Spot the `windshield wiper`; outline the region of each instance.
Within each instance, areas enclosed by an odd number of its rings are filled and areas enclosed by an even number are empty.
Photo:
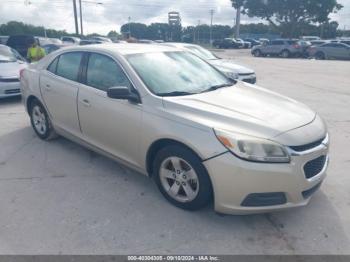
[[[217,85],[212,86],[209,88],[203,91],[202,92],[202,93],[207,92],[213,91],[224,87],[228,87],[233,85],[235,83],[231,82],[233,83],[228,83]]]
[[[181,96],[190,95],[197,94],[195,93],[188,92],[182,91],[172,91],[174,92],[163,93],[159,93],[156,95],[161,96]]]

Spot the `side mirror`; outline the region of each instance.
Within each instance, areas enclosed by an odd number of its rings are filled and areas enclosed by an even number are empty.
[[[114,87],[108,88],[107,93],[108,98],[117,99],[129,100],[130,102],[139,103],[141,102],[138,94],[130,91],[131,90],[127,87],[121,86],[116,86],[118,87]]]

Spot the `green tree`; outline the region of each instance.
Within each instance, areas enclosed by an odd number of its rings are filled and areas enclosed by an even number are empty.
[[[342,8],[343,6],[336,1],[338,0],[259,0],[231,0],[234,7],[235,7],[241,4],[244,13],[251,17],[259,17],[267,20],[281,32],[283,36],[290,37],[298,37],[304,25],[315,24],[319,23],[321,24],[329,22],[329,14],[336,12]]]
[[[147,29],[147,25],[146,25],[142,23],[128,23],[121,26],[121,33],[127,36],[128,36],[129,32],[129,28],[130,26],[131,36],[136,38],[139,39],[147,39],[148,35]]]
[[[64,30],[45,29],[43,26],[35,26],[15,21],[11,21],[7,23],[0,25],[0,35],[10,35],[23,34],[27,34],[37,36],[45,36],[45,32],[47,37],[59,38],[60,37],[66,35],[70,35]]]
[[[153,40],[168,40],[169,36],[169,24],[165,23],[153,23],[147,27],[147,38]]]
[[[121,35],[114,30],[112,30],[106,35],[109,37],[117,38]]]

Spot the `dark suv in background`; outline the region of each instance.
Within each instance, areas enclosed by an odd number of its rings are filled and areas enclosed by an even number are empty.
[[[224,38],[226,39],[219,40],[215,40],[213,41],[213,45],[215,48],[224,49],[240,48],[240,43],[231,38]]]
[[[8,38],[6,45],[16,50],[21,56],[26,57],[27,57],[27,51],[30,46],[36,41],[37,41],[34,36],[28,35],[13,35]]]
[[[277,39],[264,44],[255,46],[253,47],[251,52],[255,57],[271,55],[269,56],[280,56],[286,58],[293,56],[301,56],[303,53],[303,48],[298,41],[299,40],[281,39]]]

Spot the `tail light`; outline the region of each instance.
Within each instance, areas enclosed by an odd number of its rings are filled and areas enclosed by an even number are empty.
[[[299,44],[294,44],[293,47],[297,49],[301,47],[300,46]]]

